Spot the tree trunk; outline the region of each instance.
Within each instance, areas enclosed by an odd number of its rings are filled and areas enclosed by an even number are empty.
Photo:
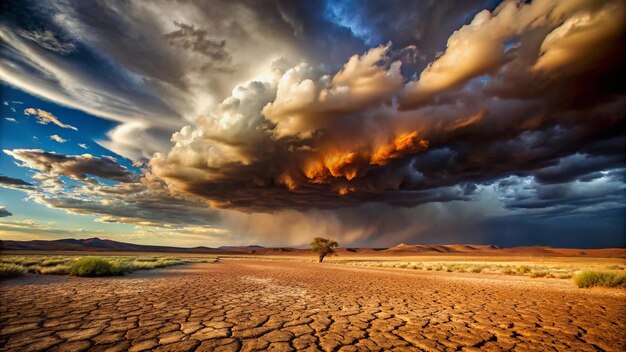
[[[320,253],[319,258],[319,263],[322,263],[325,256],[325,255],[324,253]]]

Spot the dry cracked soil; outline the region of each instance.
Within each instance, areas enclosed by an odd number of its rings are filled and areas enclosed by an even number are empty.
[[[6,351],[143,351],[244,351],[263,350],[286,351],[298,350],[317,351],[459,351],[535,351],[539,350],[610,351],[626,351],[626,295],[623,290],[597,289],[577,289],[570,281],[482,275],[359,268],[314,263],[243,260],[223,260],[213,264],[197,264],[139,273],[117,278],[30,278],[4,281],[0,289],[0,349]]]

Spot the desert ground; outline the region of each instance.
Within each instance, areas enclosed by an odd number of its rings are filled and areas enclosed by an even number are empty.
[[[264,260],[245,258],[230,258],[214,263],[199,263],[135,273],[120,277],[88,278],[31,275],[3,281],[0,290],[0,349],[8,351],[66,350],[117,351],[129,350],[190,351],[244,351],[263,350],[356,351],[360,350],[441,351],[504,350],[527,351],[533,350],[622,351],[626,349],[626,290],[605,288],[579,289],[569,280],[539,279],[517,276],[362,267],[294,260]]]

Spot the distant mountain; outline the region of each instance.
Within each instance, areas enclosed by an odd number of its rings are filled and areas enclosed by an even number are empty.
[[[264,248],[260,246],[247,246],[243,247],[231,246],[226,246],[218,248],[213,248],[200,246],[191,248],[185,248],[169,246],[139,245],[94,237],[85,239],[66,239],[46,241],[42,240],[24,241],[0,240],[0,250],[18,250],[41,251],[81,251],[134,252],[165,252],[188,253],[208,253],[206,254],[219,253],[226,254],[231,253],[236,254],[245,253]]]
[[[66,239],[46,241],[42,240],[24,241],[0,240],[0,250],[7,251],[15,250],[30,251],[71,251],[94,252],[155,252],[178,253],[218,254],[290,255],[301,255],[312,254],[308,249],[302,249],[283,247],[270,248],[257,245],[241,246],[223,246],[215,248],[201,246],[188,248],[165,246],[139,245],[94,237],[85,239]],[[493,245],[473,245],[465,244],[443,245],[413,245],[402,243],[390,248],[336,248],[336,254],[340,256],[404,256],[427,255],[467,255],[490,256],[565,256],[588,257],[619,257],[626,258],[626,248],[588,249],[558,248],[539,246],[533,246],[504,248]]]

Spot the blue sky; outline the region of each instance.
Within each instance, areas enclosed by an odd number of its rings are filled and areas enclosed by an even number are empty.
[[[520,3],[493,1],[352,1],[286,2],[269,0],[247,3],[232,1],[205,3],[73,1],[56,2],[8,1],[0,25],[0,103],[0,239],[47,239],[96,236],[137,243],[189,246],[249,245],[302,246],[318,235],[332,237],[349,246],[390,246],[399,243],[462,243],[583,247],[625,247],[626,188],[625,121],[626,89],[614,79],[624,72],[623,20],[626,4],[616,0],[597,5],[591,0],[568,6],[556,0]]]
[[[0,138],[2,149],[39,149],[64,154],[81,154],[88,153],[99,156],[114,156],[125,166],[135,169],[130,161],[99,145],[97,141],[106,138],[106,132],[115,126],[114,122],[95,117],[80,111],[67,108],[29,94],[6,85],[2,85],[2,99],[0,107]],[[6,188],[0,188],[1,204],[10,209],[13,214],[12,220],[22,221],[29,220],[47,224],[53,222],[55,227],[62,229],[81,228],[86,230],[85,235],[98,235],[127,231],[132,226],[117,224],[103,224],[95,222],[96,217],[92,215],[73,215],[38,203],[26,197],[22,191]],[[0,174],[32,182],[33,171],[16,165],[16,160],[4,153],[0,153]],[[31,107],[46,110],[58,117],[62,122],[76,127],[78,131],[59,127],[51,123],[45,124],[37,123],[37,119],[24,113],[24,110]],[[17,233],[8,233],[5,238],[39,238]],[[52,134],[63,138],[67,142],[60,143],[51,139]],[[67,184],[72,184],[72,180],[65,178]],[[50,238],[56,238],[60,235],[56,234]],[[16,120],[10,122],[7,118]],[[86,148],[78,145],[83,144]]]

